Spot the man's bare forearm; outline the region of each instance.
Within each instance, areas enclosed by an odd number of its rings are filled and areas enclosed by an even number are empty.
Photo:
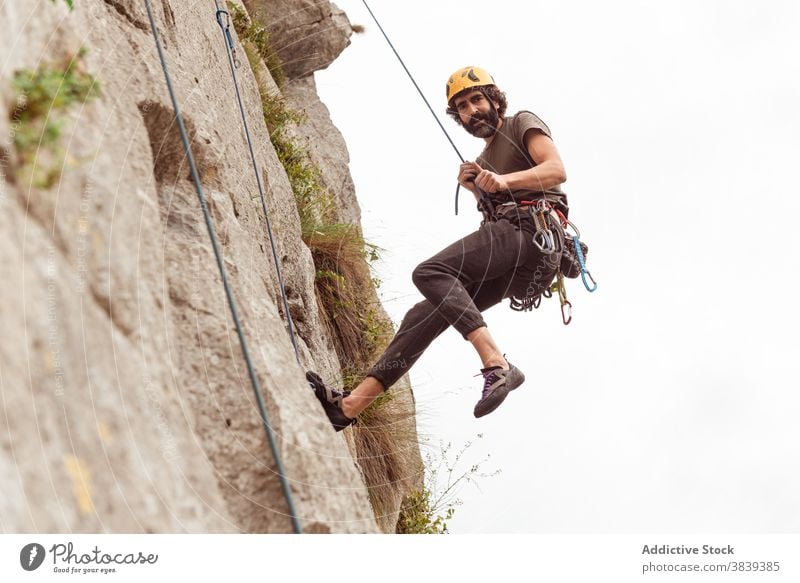
[[[566,181],[566,175],[564,166],[555,161],[549,161],[538,165],[530,169],[504,175],[503,177],[507,183],[508,189],[512,191],[519,190],[545,191]]]

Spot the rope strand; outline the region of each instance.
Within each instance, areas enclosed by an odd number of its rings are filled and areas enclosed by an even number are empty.
[[[375,22],[383,36],[423,100],[440,128],[460,159],[461,163],[465,163],[465,158],[463,157],[436,114],[422,91],[387,35],[377,18],[374,14],[365,0],[362,1],[370,15]],[[486,193],[481,189],[476,186],[478,190],[482,208],[493,208]],[[460,185],[459,183],[456,188],[455,201],[455,214],[458,215],[458,200]]]
[[[462,163],[466,161],[465,160],[439,119],[422,91],[387,35],[376,17],[365,0],[361,0],[383,35],[389,46],[394,53],[403,68],[411,81],[423,100],[442,131],[455,151]]]
[[[288,482],[267,413],[262,392],[249,353],[238,311],[224,264],[221,249],[209,211],[183,121],[172,84],[151,8],[150,0],[145,0],[148,16],[170,96],[184,149],[186,153],[196,191],[204,217],[229,306],[237,331],[242,351],[268,441],[276,464],[276,468],[291,517],[295,533],[301,534],[302,530],[294,506]]]
[[[216,20],[220,27],[223,37],[232,77],[237,101],[254,172],[262,205],[268,237],[275,265],[276,272],[288,327],[289,334],[298,365],[301,365],[298,348],[294,332],[294,326],[289,307],[287,296],[274,240],[265,196],[251,138],[241,97],[232,54],[233,40],[230,34],[229,24],[224,28],[220,16],[222,12],[230,18],[227,11],[220,9],[219,2],[215,0],[216,11]]]

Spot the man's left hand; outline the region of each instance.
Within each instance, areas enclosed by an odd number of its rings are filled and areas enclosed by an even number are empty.
[[[487,170],[483,170],[478,173],[474,180],[475,183],[479,188],[488,193],[493,193],[505,191],[509,189],[507,182],[503,176]]]

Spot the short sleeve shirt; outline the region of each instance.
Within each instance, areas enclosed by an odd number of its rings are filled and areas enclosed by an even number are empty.
[[[548,137],[552,138],[549,128],[540,118],[531,112],[522,110],[513,116],[504,118],[504,122],[492,141],[479,156],[476,161],[483,168],[499,174],[506,174],[526,170],[536,166],[525,146],[525,135],[529,130],[539,131]],[[530,200],[545,199],[553,203],[566,214],[568,210],[568,203],[566,194],[557,185],[544,191],[522,189],[512,190],[511,194],[515,200]],[[494,200],[501,202],[508,202],[508,192],[499,192],[488,195]]]

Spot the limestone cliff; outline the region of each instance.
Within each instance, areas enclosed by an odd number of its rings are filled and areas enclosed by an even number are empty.
[[[0,36],[0,229],[5,233],[0,246],[0,306],[4,333],[0,339],[0,389],[4,413],[0,418],[0,530],[10,532],[291,532],[291,524],[257,409],[176,124],[143,2],[136,0],[75,0],[73,11],[63,2],[17,0],[0,5],[0,17],[12,34]],[[290,306],[298,331],[302,366],[298,366],[288,336],[261,205],[236,103],[224,43],[212,6],[168,0],[152,0],[155,17],[229,275],[301,523],[306,532],[391,532],[403,494],[419,482],[419,451],[414,471],[394,480],[391,508],[374,513],[352,436],[334,433],[305,383],[302,370],[312,367],[327,378],[339,378],[341,366],[331,333],[319,314],[313,257],[303,242],[292,188],[270,140],[254,75],[240,53],[238,75]],[[312,71],[327,66],[350,41],[347,16],[324,0],[283,0],[261,7],[258,2],[245,2],[269,27],[288,77],[283,95],[307,116],[295,130],[306,143],[325,185],[337,199],[339,220],[358,224],[359,210],[347,164],[347,148],[315,92]],[[13,81],[17,72],[70,62],[80,54],[80,66],[100,84],[97,97],[48,114],[59,117],[55,144],[23,154],[25,95]],[[396,394],[411,404],[411,391],[405,383]]]

